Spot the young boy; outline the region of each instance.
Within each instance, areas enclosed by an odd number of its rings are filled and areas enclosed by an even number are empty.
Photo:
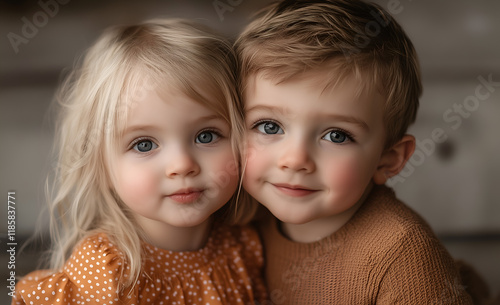
[[[416,138],[406,134],[408,126],[414,122],[422,89],[418,61],[413,45],[397,22],[379,6],[359,1],[346,0],[316,1],[282,1],[272,5],[242,33],[235,45],[241,64],[241,90],[245,102],[246,146],[246,165],[243,184],[246,190],[276,217],[259,225],[267,259],[266,276],[273,303],[282,304],[472,304],[471,298],[465,291],[453,260],[423,219],[397,199],[393,191],[384,185],[388,178],[398,174],[414,151]]]

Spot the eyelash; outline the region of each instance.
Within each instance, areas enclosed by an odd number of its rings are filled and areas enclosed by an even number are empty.
[[[140,137],[135,139],[128,145],[127,150],[129,150],[133,149],[135,145],[143,141],[148,140],[155,143],[157,145],[158,145],[156,141],[153,139],[149,137]],[[204,132],[209,132],[213,133],[218,136],[216,137],[223,138],[224,136],[221,132],[215,129],[209,128],[208,128],[198,132],[196,135],[197,136]]]
[[[209,132],[215,134],[219,139],[224,138],[224,135],[218,130],[212,128],[208,128],[200,131],[196,134],[195,141],[196,143],[196,138],[201,134],[205,132]],[[216,142],[211,142],[209,143],[199,143],[202,144],[212,144]],[[218,142],[218,141],[219,140],[215,141]]]
[[[251,125],[251,129],[255,129],[255,128],[263,123],[272,123],[277,125],[281,128],[282,128],[281,124],[278,122],[272,119],[259,119],[259,120],[255,122]]]
[[[322,138],[331,132],[340,132],[345,134],[349,142],[351,142],[355,143],[355,137],[353,134],[346,130],[341,128],[334,128],[330,129],[326,132],[324,134],[321,138]],[[255,129],[256,128],[260,125],[264,123],[272,123],[277,125],[282,129],[283,129],[280,123],[274,120],[270,119],[260,119],[255,122],[251,125],[251,129]],[[336,143],[339,144],[345,144],[343,143]]]
[[[129,150],[133,149],[135,145],[143,141],[148,140],[158,145],[155,140],[149,137],[141,137],[134,139],[129,145],[127,149],[128,150]]]
[[[348,140],[347,144],[349,142],[355,143],[355,137],[353,134],[346,130],[341,128],[332,128],[327,131],[322,138],[326,136],[328,134],[332,132],[339,132],[345,134],[345,135]],[[341,143],[335,143],[341,145],[347,143],[345,142]]]
[[[211,132],[215,134],[220,137],[223,137],[222,133],[219,130],[211,128],[206,128],[208,129],[204,129],[200,131],[196,134],[197,136],[202,133],[205,132]]]

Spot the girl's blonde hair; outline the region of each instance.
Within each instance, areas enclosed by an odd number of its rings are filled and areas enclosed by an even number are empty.
[[[56,270],[61,268],[77,243],[87,235],[96,232],[105,232],[122,252],[130,268],[122,279],[123,288],[133,284],[140,273],[142,252],[140,240],[143,236],[127,209],[113,190],[110,173],[110,160],[128,112],[146,90],[159,90],[167,85],[176,88],[197,102],[210,108],[227,121],[232,130],[231,139],[235,156],[239,157],[239,145],[242,135],[242,117],[240,101],[236,87],[236,59],[228,42],[201,25],[183,20],[158,19],[131,26],[120,26],[109,28],[87,52],[81,63],[73,71],[62,85],[57,98],[60,107],[57,130],[58,160],[49,206],[51,217],[51,231],[52,249],[50,263],[51,269]],[[226,222],[235,223],[247,221],[253,214],[255,207],[248,200],[235,209],[236,200],[234,195],[224,211],[218,213]]]

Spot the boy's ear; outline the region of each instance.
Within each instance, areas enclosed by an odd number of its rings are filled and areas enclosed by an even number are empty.
[[[388,179],[398,174],[404,167],[406,163],[412,155],[415,149],[416,143],[414,136],[407,134],[398,142],[391,147],[385,150],[382,154],[377,168],[373,176],[373,180],[375,184],[380,185],[385,184]]]

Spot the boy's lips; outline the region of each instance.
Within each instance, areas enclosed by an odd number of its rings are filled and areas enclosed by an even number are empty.
[[[189,188],[187,189],[181,189],[169,195],[167,195],[167,197],[179,203],[190,203],[195,201],[202,195],[203,191],[204,190],[200,189]]]
[[[313,189],[303,186],[299,185],[295,185],[280,183],[271,183],[277,190],[286,195],[294,197],[301,197],[309,195],[314,193],[318,191],[318,190]]]

